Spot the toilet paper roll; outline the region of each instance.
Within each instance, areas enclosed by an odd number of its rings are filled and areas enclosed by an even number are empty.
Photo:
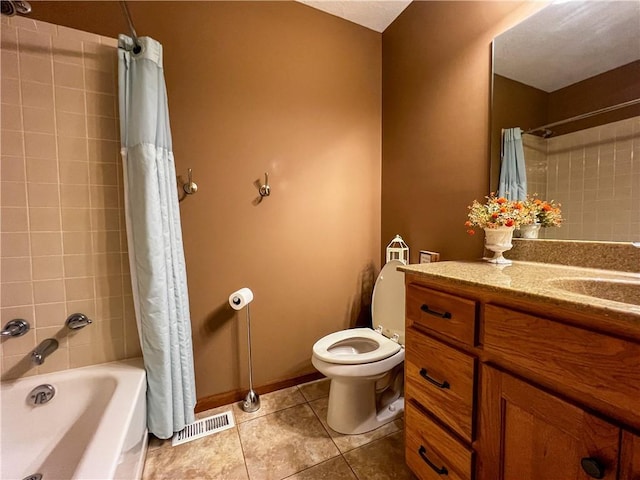
[[[240,289],[229,296],[229,303],[233,309],[237,310],[241,309],[250,303],[253,299],[253,293],[250,289],[245,287]]]

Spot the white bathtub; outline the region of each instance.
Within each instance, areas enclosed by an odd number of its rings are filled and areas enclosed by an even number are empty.
[[[36,474],[42,474],[42,480],[99,479],[141,479],[147,444],[146,415],[146,376],[140,359],[109,363],[24,378],[2,383],[0,391],[1,404],[0,479],[22,480]],[[52,384],[57,392],[47,404],[31,406],[26,400],[33,388],[42,384]]]

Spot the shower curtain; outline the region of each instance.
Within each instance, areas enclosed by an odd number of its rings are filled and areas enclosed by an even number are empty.
[[[135,309],[147,378],[147,422],[150,432],[160,438],[168,438],[194,420],[194,409],[196,401],[191,332],[185,264],[179,212],[175,170],[162,61],[162,44],[148,37],[137,39],[143,50],[138,54],[133,53],[133,40],[122,34],[119,38],[119,95],[122,154],[123,163],[128,244]]]
[[[520,128],[502,129],[502,138],[501,161],[500,177],[498,195],[513,200],[525,200],[527,195],[527,188],[526,171],[523,146]]]

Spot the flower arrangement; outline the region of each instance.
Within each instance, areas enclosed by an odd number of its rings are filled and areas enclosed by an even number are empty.
[[[528,220],[523,224],[539,224],[543,227],[559,227],[563,221],[561,213],[560,204],[552,200],[550,201],[545,201],[538,198],[537,194],[532,195],[527,197],[527,199],[524,203],[524,207],[527,212]]]
[[[492,192],[486,199],[486,203],[481,203],[476,200],[469,207],[468,219],[464,224],[468,228],[467,233],[471,235],[475,234],[474,228],[487,228],[494,229],[500,227],[517,227],[528,222],[534,221],[527,215],[528,211],[525,207],[524,203],[520,201],[512,201],[502,197],[498,197]]]

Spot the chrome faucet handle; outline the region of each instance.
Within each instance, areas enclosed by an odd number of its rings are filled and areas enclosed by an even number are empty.
[[[69,316],[66,320],[65,324],[69,329],[74,330],[80,329],[92,323],[92,320],[85,315],[81,313],[76,313]]]
[[[29,323],[26,320],[20,319],[9,320],[0,333],[1,336],[12,337],[17,337],[21,336],[25,334],[29,331],[30,327]]]

